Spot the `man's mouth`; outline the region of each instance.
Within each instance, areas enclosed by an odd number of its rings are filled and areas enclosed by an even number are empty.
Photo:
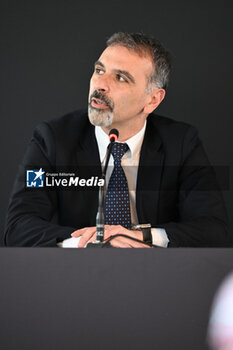
[[[103,100],[95,98],[92,98],[91,103],[92,107],[100,109],[104,109],[109,108],[108,106]]]
[[[103,110],[108,109],[112,112],[113,112],[114,106],[113,102],[106,97],[108,96],[106,96],[100,92],[96,90],[95,90],[90,97],[90,103],[91,107],[99,110]]]

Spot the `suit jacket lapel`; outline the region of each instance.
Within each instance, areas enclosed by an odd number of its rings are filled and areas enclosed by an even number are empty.
[[[87,122],[85,126],[82,130],[82,135],[81,135],[79,144],[77,148],[77,157],[78,171],[80,178],[91,178],[92,176],[97,177],[100,179],[102,174],[99,154],[98,147],[95,135],[95,128],[90,123],[87,118]],[[97,185],[96,188],[82,188],[85,192],[85,202],[80,205],[85,205],[85,203],[91,203],[88,207],[87,213],[90,226],[95,226],[96,222],[96,216],[98,204],[98,194],[99,188]]]
[[[156,225],[158,221],[158,215],[159,193],[161,178],[163,167],[164,157],[164,153],[162,149],[162,142],[160,137],[158,134],[155,126],[149,116],[148,120],[141,152],[139,164],[137,180],[136,199],[136,204],[138,219],[140,224],[147,223],[151,223],[152,225]]]
[[[99,167],[100,175],[101,173],[101,167],[98,149],[98,147],[95,135],[95,127],[89,123],[88,118],[85,126],[82,130],[82,135],[80,135],[80,140],[77,149],[78,154],[77,155],[77,160],[79,165],[86,166],[91,165]]]

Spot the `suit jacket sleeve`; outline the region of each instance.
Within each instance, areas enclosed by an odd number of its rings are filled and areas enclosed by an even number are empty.
[[[197,133],[196,128],[189,127],[186,133],[183,142],[181,165],[178,178],[179,185],[178,202],[178,220],[165,223],[159,226],[165,229],[169,239],[169,247],[183,247],[187,246],[200,247],[219,247],[232,245],[232,238],[229,232],[228,225],[228,219],[221,192],[217,182],[213,168],[210,164]]]
[[[36,129],[19,169],[10,200],[6,222],[5,239],[6,246],[56,246],[57,242],[69,237],[76,228],[60,226],[56,219],[57,207],[58,203],[57,198],[57,194],[55,190],[47,191],[43,189],[25,189],[26,179],[26,169],[38,169],[38,165],[50,172],[54,172],[53,165],[55,164],[56,154],[55,143],[52,130],[48,124],[42,123]]]

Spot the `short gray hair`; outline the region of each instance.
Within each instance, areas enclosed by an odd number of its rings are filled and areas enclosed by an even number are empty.
[[[171,57],[168,51],[165,50],[165,49],[159,41],[153,37],[146,35],[142,33],[129,33],[119,32],[114,34],[106,41],[107,47],[112,46],[123,46],[138,53],[140,55],[145,55],[149,54],[153,60],[154,66],[154,71],[148,78],[148,90],[156,88],[161,88],[166,89],[168,85],[171,68]]]

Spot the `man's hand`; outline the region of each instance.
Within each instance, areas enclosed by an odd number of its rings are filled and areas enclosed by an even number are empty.
[[[143,235],[141,231],[131,230],[129,230],[125,228],[120,225],[105,225],[105,229],[104,236],[105,241],[109,239],[109,238],[118,234],[124,234],[137,239],[142,240],[143,240]],[[87,227],[89,228],[85,228],[74,231],[71,235],[73,237],[79,237],[81,236],[78,246],[80,248],[84,247],[88,242],[94,242],[96,239],[96,227]],[[113,247],[122,248],[149,248],[149,246],[139,242],[137,242],[125,237],[116,237],[115,239],[111,240],[111,244]]]

